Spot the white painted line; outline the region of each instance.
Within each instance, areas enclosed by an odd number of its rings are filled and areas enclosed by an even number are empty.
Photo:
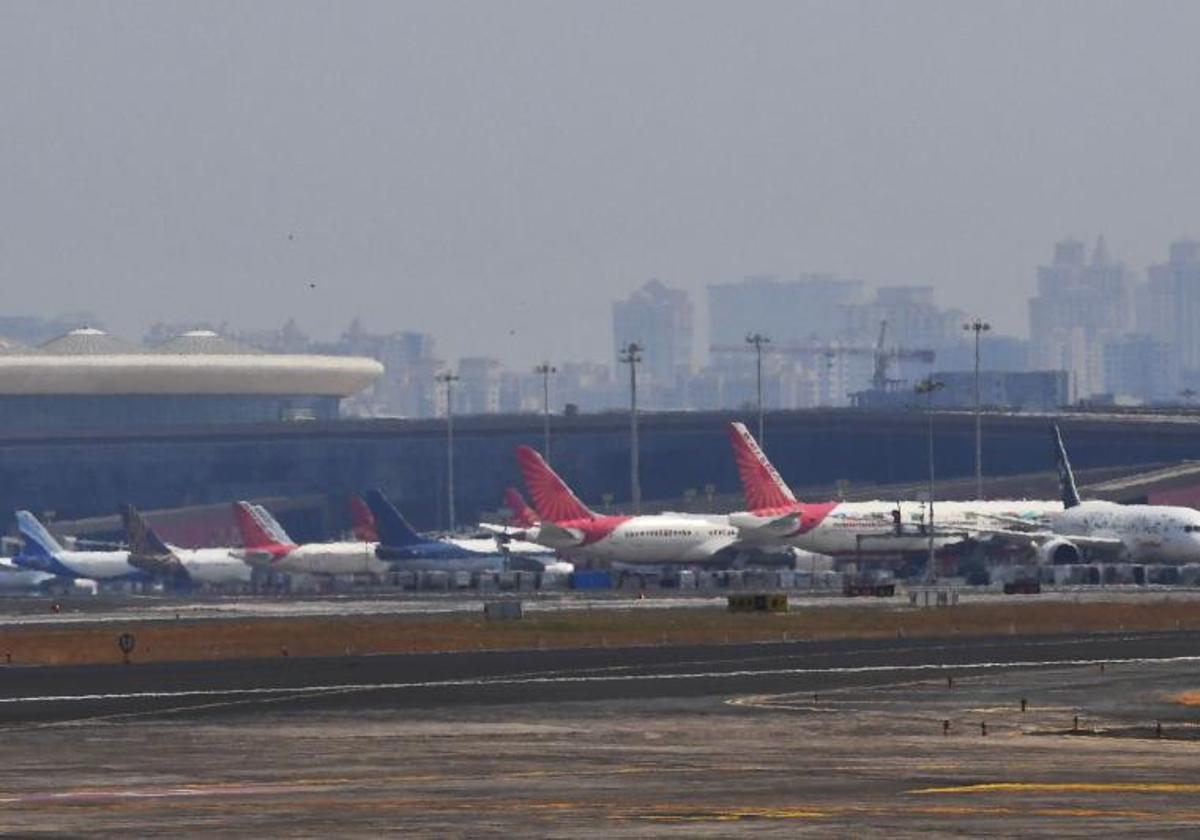
[[[69,695],[44,695],[0,698],[0,705],[31,703],[76,702],[118,700],[165,699],[303,694],[321,695],[326,693],[440,688],[643,682],[718,679],[740,679],[757,677],[954,671],[1134,664],[1200,664],[1200,656],[1176,656],[1094,659],[1043,660],[960,663],[793,668],[644,674],[588,674],[549,676],[496,677],[384,683],[360,683],[277,687],[125,692],[121,693],[92,693]]]

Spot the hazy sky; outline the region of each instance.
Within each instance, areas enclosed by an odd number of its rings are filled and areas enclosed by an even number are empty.
[[[612,301],[652,277],[693,290],[699,305],[706,284],[750,274],[828,271],[878,284],[935,283],[941,301],[984,315],[1003,329],[1024,333],[1035,268],[1059,236],[1107,234],[1111,253],[1139,269],[1161,259],[1171,238],[1200,233],[1200,67],[1195,48],[1200,9],[1195,3],[1013,2],[428,2],[0,2],[0,273],[9,314],[91,309],[134,338],[152,321],[198,318],[259,327],[294,317],[315,335],[333,336],[356,314],[372,329],[431,330],[444,356],[487,354],[525,365],[538,358],[609,357]]]

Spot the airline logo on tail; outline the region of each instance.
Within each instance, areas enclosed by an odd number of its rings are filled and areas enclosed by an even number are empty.
[[[506,489],[504,496],[505,504],[512,513],[509,524],[515,526],[526,528],[531,528],[537,525],[539,520],[535,511],[529,507],[520,493],[517,489],[511,487]]]
[[[189,576],[174,551],[162,540],[154,529],[134,507],[128,504],[121,504],[120,511],[130,548],[128,562],[137,569],[151,575],[172,579],[186,580]]]
[[[264,550],[274,553],[286,553],[296,547],[287,537],[272,529],[260,512],[260,507],[240,500],[233,505],[235,519],[244,548]]]
[[[752,435],[743,423],[734,422],[730,424],[729,434],[747,506],[753,510],[784,507],[797,503],[793,493],[773,466]]]
[[[379,543],[378,527],[375,518],[370,509],[360,496],[352,494],[349,498],[349,506],[353,527],[353,532],[357,540],[369,543]]]
[[[560,522],[584,519],[594,519],[598,516],[583,504],[546,462],[538,452],[530,447],[522,445],[517,448],[517,459],[533,501],[534,508],[544,522]]]

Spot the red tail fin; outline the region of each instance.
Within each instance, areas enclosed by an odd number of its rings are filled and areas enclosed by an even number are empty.
[[[747,505],[751,510],[786,506],[797,502],[791,490],[780,476],[745,425],[739,422],[730,423],[729,434]]]
[[[510,487],[506,489],[504,496],[506,505],[512,513],[510,524],[525,528],[530,528],[538,524],[538,518],[536,512],[529,507],[518,490]]]
[[[247,548],[265,548],[277,545],[278,540],[266,530],[247,502],[240,501],[233,504],[234,514],[238,529],[241,535],[243,546]]]
[[[527,446],[518,446],[517,457],[527,486],[531,494],[534,507],[543,521],[554,522],[596,518],[596,514],[586,507],[545,461],[537,451]]]
[[[378,530],[374,516],[362,498],[356,494],[349,497],[349,506],[353,525],[353,529],[356,539],[363,542],[379,542]]]

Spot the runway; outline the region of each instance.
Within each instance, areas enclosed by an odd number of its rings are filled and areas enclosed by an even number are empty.
[[[0,671],[0,725],[65,722],[104,718],[213,715],[252,715],[266,707],[274,710],[425,709],[459,706],[716,696],[731,693],[819,692],[917,679],[953,680],[980,674],[1051,668],[1153,663],[1200,664],[1200,632],[1098,634],[1050,637],[987,637],[970,639],[845,641],[702,646],[391,655],[63,667],[7,667]]]

